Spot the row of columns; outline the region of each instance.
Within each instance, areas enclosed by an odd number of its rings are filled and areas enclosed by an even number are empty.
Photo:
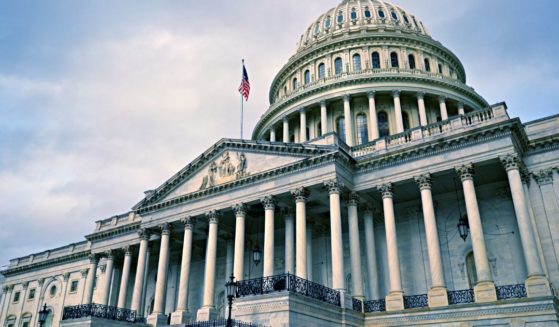
[[[350,95],[344,95],[343,100],[345,136],[346,143],[350,146],[356,146],[355,133],[355,127],[351,110]],[[372,91],[367,93],[369,101],[369,123],[371,127],[371,140],[375,140],[379,138],[379,132],[375,96],[376,92]],[[404,126],[401,102],[401,91],[396,90],[392,92],[394,106],[396,130],[394,134],[396,134],[404,132]],[[307,112],[305,108],[299,109],[299,142],[303,143],[308,141],[307,128]],[[420,126],[427,126],[428,122],[425,104],[425,92],[418,92],[416,95],[418,106]],[[327,120],[327,102],[324,100],[320,102],[321,134],[324,135],[328,133]],[[448,115],[446,102],[447,100],[445,96],[439,96],[439,104],[440,116],[443,121],[448,119]],[[290,143],[289,119],[286,115],[283,119],[283,143]],[[275,125],[270,128],[270,142],[277,142]],[[458,115],[465,115],[464,103],[458,102]]]

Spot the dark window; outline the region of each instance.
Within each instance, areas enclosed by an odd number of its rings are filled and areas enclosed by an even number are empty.
[[[425,58],[424,60],[425,70],[428,72],[432,71],[431,70],[430,66],[430,62],[428,58]]]
[[[415,56],[412,54],[411,53],[408,57],[409,65],[410,69],[415,69],[416,67]]]
[[[338,75],[342,74],[343,70],[343,63],[342,59],[338,57],[339,58],[336,58],[334,63],[335,69],[335,74]]]
[[[353,70],[356,72],[360,72],[361,70],[361,58],[359,54],[354,54],[353,57]]]
[[[389,129],[389,125],[388,116],[386,112],[382,111],[377,114],[379,133],[379,137],[384,137],[389,136],[390,132]]]
[[[56,295],[57,291],[57,289],[55,285],[53,285],[50,289],[50,296],[53,297]]]
[[[351,14],[351,20],[353,20],[353,21],[357,20],[357,14],[355,10],[356,9],[352,9]]]
[[[298,82],[297,78],[294,78],[293,81],[293,90],[297,90],[298,88]]]
[[[365,18],[370,19],[371,17],[371,10],[370,12],[369,8],[366,8],[364,12],[364,14]]]
[[[471,289],[473,289],[475,285],[476,285],[478,280],[474,256],[473,252],[471,252],[466,256],[466,260],[465,260],[468,278],[468,281]]]
[[[339,117],[336,122],[337,132],[341,140],[346,141],[345,132],[345,121],[344,117]]]
[[[438,70],[441,75],[443,72],[443,68],[441,64],[438,64]]]
[[[398,17],[396,12],[394,11],[392,11],[391,14],[392,18],[394,21],[398,21]]]
[[[337,22],[338,24],[342,24],[344,20],[344,16],[342,11],[341,10],[338,14],[337,18]]]
[[[398,56],[396,52],[392,52],[390,55],[391,59],[391,67],[395,68],[399,68],[399,65]]]
[[[318,67],[318,71],[319,79],[321,79],[325,78],[325,65],[324,63],[320,63]]]
[[[309,84],[311,81],[310,71],[308,70],[306,70],[304,74],[304,81],[305,85]]]
[[[410,23],[409,19],[408,19],[407,15],[404,14],[403,16],[405,23],[409,25]]]
[[[364,144],[368,142],[368,128],[367,119],[365,114],[358,114],[356,118],[357,126],[357,138],[358,144]]]
[[[409,130],[410,128],[410,124],[409,115],[405,112],[402,113],[402,114],[404,130]]]
[[[372,55],[372,68],[375,69],[380,69],[380,56],[378,52],[373,52]]]
[[[386,18],[385,17],[385,14],[383,10],[381,9],[379,9],[378,12],[378,16],[382,19]]]
[[[33,300],[35,297],[36,290],[33,288],[34,289],[30,289],[28,298],[29,300]]]
[[[74,293],[77,292],[78,288],[79,282],[78,280],[75,280],[71,282],[70,291],[70,293]]]
[[[326,29],[330,29],[331,27],[331,20],[330,16],[328,16],[325,21],[325,27]]]
[[[320,138],[322,136],[322,132],[321,123],[320,121],[317,125],[317,134]]]
[[[14,304],[16,302],[19,302],[21,293],[18,291],[19,292],[15,292],[13,300]]]

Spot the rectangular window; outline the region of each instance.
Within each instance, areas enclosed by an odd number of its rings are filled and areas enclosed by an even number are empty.
[[[74,280],[71,282],[70,293],[76,293],[78,289],[79,282],[78,280]]]
[[[15,293],[14,296],[13,302],[15,303],[19,302],[20,298],[20,294],[21,294],[19,291]]]
[[[30,289],[29,293],[28,300],[33,300],[35,297],[35,291],[37,291],[33,288],[34,289]]]
[[[29,327],[29,322],[23,322],[23,323],[22,327]]]

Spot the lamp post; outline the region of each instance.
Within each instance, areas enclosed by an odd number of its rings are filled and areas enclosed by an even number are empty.
[[[457,225],[460,237],[462,238],[464,242],[466,241],[469,231],[469,225],[467,217],[467,215],[463,215],[459,220],[459,221],[458,225]]]
[[[255,247],[255,249],[253,251],[253,261],[256,267],[261,261],[261,251],[258,245],[258,243]]]
[[[232,327],[232,321],[231,317],[232,309],[232,304],[237,292],[237,282],[235,281],[235,277],[231,274],[229,282],[225,283],[229,307],[228,317],[226,325],[228,327]]]
[[[47,308],[46,303],[45,303],[42,309],[38,313],[38,322],[40,327],[42,327],[46,320],[49,313],[49,311]]]

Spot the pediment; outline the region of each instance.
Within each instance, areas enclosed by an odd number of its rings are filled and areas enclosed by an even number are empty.
[[[332,147],[277,144],[262,144],[255,142],[242,141],[240,144],[232,141],[221,141],[207,151],[158,188],[146,194],[146,198],[136,205],[133,209],[135,210],[142,207],[155,204],[196,192],[206,190],[258,174],[276,169],[323,153],[332,151]]]

